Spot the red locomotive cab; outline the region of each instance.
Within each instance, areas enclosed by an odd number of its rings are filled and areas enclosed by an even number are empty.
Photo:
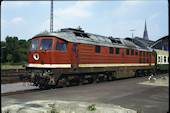
[[[27,53],[28,61],[29,65],[33,65],[30,67],[41,67],[45,64],[51,64],[51,54],[50,56],[51,52],[53,43],[53,37],[48,37],[42,38],[44,37],[41,37],[37,38],[33,38],[31,43],[29,51]]]

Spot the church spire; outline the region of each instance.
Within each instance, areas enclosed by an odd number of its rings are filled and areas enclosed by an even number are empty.
[[[148,40],[149,40],[147,30],[146,23],[146,19],[145,22],[145,29],[144,30],[143,39]]]

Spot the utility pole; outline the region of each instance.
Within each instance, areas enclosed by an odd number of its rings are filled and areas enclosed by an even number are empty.
[[[53,0],[51,0],[51,8],[50,21],[50,32],[53,32]]]
[[[132,31],[132,43],[133,41],[133,31],[135,31],[135,29],[131,29],[130,31]]]

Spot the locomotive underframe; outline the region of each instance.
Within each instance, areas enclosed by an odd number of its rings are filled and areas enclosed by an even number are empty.
[[[44,88],[45,88],[48,86],[61,87],[73,85],[73,83],[77,83],[81,84],[84,82],[91,83],[96,82],[100,82],[106,80],[112,80],[121,78],[125,78],[137,76],[142,76],[154,74],[154,71],[155,67],[153,66],[141,66],[139,67],[133,66],[129,67],[126,66],[122,67],[102,67],[78,68],[32,68],[28,67],[26,68],[28,73],[29,79],[30,77],[30,82],[33,82],[35,86],[38,86],[43,89]]]

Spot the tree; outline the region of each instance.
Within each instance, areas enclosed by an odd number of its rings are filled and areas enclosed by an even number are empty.
[[[7,55],[8,65],[11,64],[9,63],[13,61],[13,55],[12,54],[9,54]]]
[[[2,41],[1,42],[1,62],[6,62],[6,58],[7,54],[6,49],[6,43]]]
[[[18,37],[14,37],[8,36],[7,35],[6,40],[5,42],[1,41],[1,63],[8,62],[8,63],[12,61],[14,62],[12,63],[22,63],[27,62],[27,55],[26,53],[29,49],[31,42],[32,39],[26,40],[23,39],[19,40],[18,41]]]
[[[8,54],[12,54],[13,58],[13,61],[16,62],[20,62],[21,59],[19,55],[19,45],[20,47],[19,42],[17,37],[11,37],[7,36],[6,38],[6,42],[7,48],[6,46]]]

